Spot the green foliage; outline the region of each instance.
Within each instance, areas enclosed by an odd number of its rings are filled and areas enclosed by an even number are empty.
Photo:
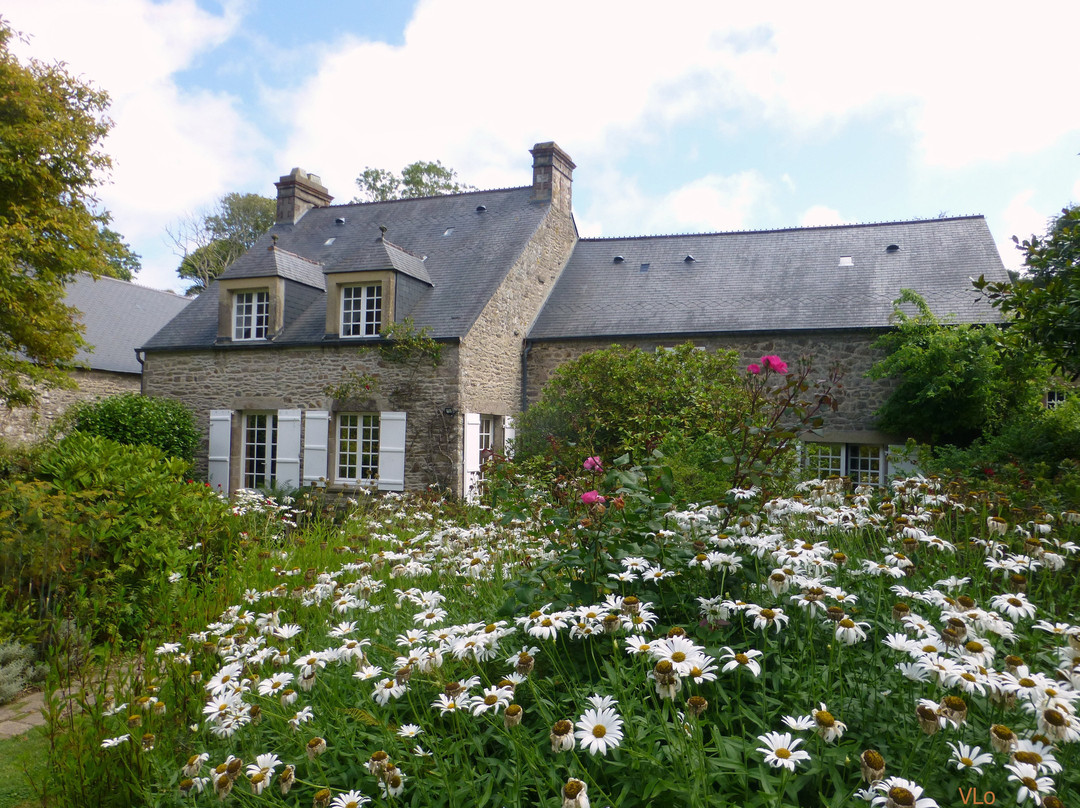
[[[326,384],[323,389],[324,395],[337,400],[344,400],[352,398],[368,397],[378,390],[379,380],[376,375],[367,373],[358,373],[354,371],[345,371],[337,385]]]
[[[1018,413],[1009,418],[997,434],[982,437],[963,449],[945,446],[923,455],[927,459],[922,465],[925,471],[946,475],[963,475],[974,485],[1000,490],[1006,488],[1028,499],[1037,498],[1060,507],[1080,508],[1080,399],[1074,394],[1064,403],[1052,409],[1039,409]]]
[[[366,167],[356,179],[356,183],[361,193],[353,202],[376,202],[398,199],[445,195],[475,190],[473,186],[458,181],[456,171],[443,165],[438,161],[432,162],[418,161],[403,167],[400,176],[386,169]]]
[[[1028,353],[1002,341],[997,328],[990,325],[959,325],[937,319],[919,294],[905,289],[894,303],[894,320],[898,326],[873,343],[887,355],[867,373],[873,379],[894,379],[896,386],[877,413],[881,430],[913,437],[922,442],[967,445],[980,435],[998,430],[1010,413],[1030,410],[1037,405],[1041,387],[1034,383],[1044,374]],[[914,306],[918,311],[913,317],[902,310],[903,303]]]
[[[153,613],[161,618],[162,596],[169,573],[183,569],[190,561],[188,547],[199,541],[208,547],[220,542],[226,503],[203,485],[184,480],[187,464],[151,446],[125,446],[98,436],[76,433],[61,441],[43,456],[32,479],[11,479],[0,484],[0,593],[7,599],[4,609],[31,602],[40,621],[65,614],[96,636],[131,636],[145,629]]]
[[[1015,235],[1012,239],[1025,254],[1026,274],[1012,282],[988,283],[982,275],[974,284],[975,288],[986,295],[991,304],[1007,316],[1013,329],[1042,350],[1052,363],[1052,369],[1075,379],[1080,376],[1080,205],[1063,209],[1043,237],[1034,236],[1021,242]]]
[[[60,65],[46,65],[33,60],[24,65],[8,49],[15,33],[0,19],[0,406],[25,406],[34,403],[41,388],[73,386],[65,369],[83,343],[73,308],[64,304],[64,283],[81,271],[96,276],[118,274],[116,262],[124,263],[131,254],[107,227],[108,215],[98,211],[94,191],[109,169],[110,160],[98,147],[112,124],[105,116],[108,100],[107,94],[73,77]]]
[[[256,241],[274,225],[276,214],[276,200],[256,194],[231,192],[221,197],[210,212],[182,221],[170,236],[183,257],[177,272],[180,277],[191,282],[185,294],[198,295],[224,270],[254,245]]]
[[[425,361],[431,362],[432,367],[437,367],[441,363],[442,345],[431,337],[429,327],[417,329],[411,318],[406,317],[403,320],[389,323],[384,326],[381,333],[384,341],[379,344],[380,354],[385,361],[402,364]]]
[[[540,399],[518,418],[515,456],[522,459],[554,453],[559,470],[575,469],[590,455],[613,457],[629,452],[634,458],[647,459],[660,441],[670,434],[681,434],[691,438],[711,432],[725,436],[735,425],[748,399],[740,383],[736,353],[700,351],[689,342],[672,350],[652,352],[617,345],[588,353],[559,367],[545,386]]]
[[[34,649],[16,642],[0,642],[0,706],[14,699],[33,681],[43,678],[45,666],[35,663]]]
[[[186,406],[177,400],[130,393],[76,405],[70,417],[74,431],[101,436],[125,445],[148,445],[156,447],[168,455],[190,462],[200,439],[194,416]]]

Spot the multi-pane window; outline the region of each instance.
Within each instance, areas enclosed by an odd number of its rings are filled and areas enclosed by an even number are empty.
[[[848,445],[847,449],[848,459],[848,475],[854,484],[869,484],[876,485],[881,483],[882,461],[882,450],[880,446],[872,445]]]
[[[492,450],[494,449],[494,427],[495,417],[487,415],[481,415],[479,425],[479,471],[478,482],[484,482],[484,476],[485,464],[490,459]]]
[[[1068,398],[1065,390],[1057,389],[1047,391],[1046,396],[1046,409],[1053,409],[1064,404]]]
[[[268,335],[269,317],[269,292],[265,290],[234,292],[234,319],[233,340],[259,340],[266,339]]]
[[[841,476],[845,473],[843,460],[844,448],[843,444],[805,443],[803,446],[805,465],[809,472],[815,477],[822,479],[837,476]]]
[[[340,414],[338,418],[337,445],[337,481],[348,483],[357,483],[376,480],[378,476],[379,462],[379,441],[380,419],[378,414]]]
[[[244,420],[243,455],[244,463],[243,482],[244,488],[257,488],[273,485],[276,475],[277,418],[274,413],[248,413]]]
[[[340,333],[342,337],[366,337],[377,336],[380,331],[382,316],[382,284],[376,283],[353,286],[346,286],[341,289],[341,322]]]

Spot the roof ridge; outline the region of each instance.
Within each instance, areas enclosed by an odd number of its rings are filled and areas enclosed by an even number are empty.
[[[168,289],[160,289],[144,285],[133,280],[129,281],[111,276],[102,274],[95,278],[89,273],[80,271],[78,275],[82,276],[94,282],[105,280],[118,283],[144,291],[156,293],[180,299],[189,299],[185,296]],[[77,279],[73,275],[72,280]]]
[[[895,225],[924,224],[934,222],[940,222],[985,219],[984,213],[957,216],[916,219],[824,225],[795,226],[779,228],[745,229],[721,231],[707,231],[627,236],[604,236],[580,238],[579,242],[623,241],[668,238],[681,238],[695,236],[710,236],[755,233],[766,234],[770,233],[801,232],[816,230],[829,230],[876,227]]]
[[[398,244],[389,240],[383,236],[379,239],[384,245],[395,249],[419,260],[423,260],[422,256]]]
[[[445,194],[436,194],[428,196],[412,197],[366,202],[351,202],[325,206],[325,209],[341,208],[374,205],[392,204],[427,199],[472,196],[484,194],[518,190],[532,190],[532,185],[525,186],[512,186],[501,188],[467,191]]]

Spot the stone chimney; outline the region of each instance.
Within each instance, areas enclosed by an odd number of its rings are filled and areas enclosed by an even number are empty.
[[[276,223],[294,224],[309,210],[316,207],[324,207],[329,205],[333,198],[321,181],[320,177],[294,167],[289,174],[281,177],[275,184],[277,190]]]
[[[530,151],[534,158],[533,169],[533,201],[550,201],[553,207],[569,213],[571,209],[571,193],[572,173],[575,165],[569,156],[553,142],[537,143]]]

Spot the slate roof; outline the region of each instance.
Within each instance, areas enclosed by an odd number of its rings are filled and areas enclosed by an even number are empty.
[[[78,353],[74,362],[96,370],[141,374],[142,367],[136,359],[135,350],[190,303],[190,299],[168,292],[156,290],[108,277],[102,277],[95,281],[90,275],[79,274],[65,286],[65,303],[78,309],[81,313],[79,319],[85,325],[84,339],[95,348],[91,352],[83,348]]]
[[[643,335],[672,335],[886,327],[901,288],[911,288],[923,295],[937,316],[953,314],[958,322],[998,322],[997,311],[977,301],[968,277],[1008,278],[983,216],[889,223],[673,236],[580,240],[528,335],[535,340]],[[850,257],[851,266],[839,266],[844,256]]]
[[[391,268],[429,284],[409,314],[417,327],[428,327],[434,338],[459,338],[465,335],[538,228],[549,208],[547,203],[531,202],[532,186],[376,203],[337,205],[309,210],[296,224],[276,224],[246,255],[232,265],[222,278],[279,275],[313,288],[310,266],[318,264],[322,273]],[[147,350],[210,347],[217,337],[218,296],[215,283],[143,346]],[[321,290],[272,344],[307,344],[324,342],[326,293]]]

